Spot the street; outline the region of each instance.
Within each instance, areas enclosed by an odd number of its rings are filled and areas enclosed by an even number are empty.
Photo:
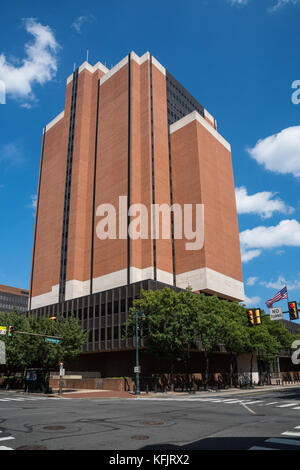
[[[212,393],[208,396],[199,393],[194,395],[184,394],[145,397],[130,399],[100,398],[64,398],[0,391],[0,450],[148,450],[242,450],[273,449],[300,450],[300,386],[278,390],[258,390],[232,394],[222,392]]]

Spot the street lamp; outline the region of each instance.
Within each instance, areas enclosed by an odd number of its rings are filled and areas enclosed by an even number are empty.
[[[135,333],[136,339],[136,365],[135,369],[136,379],[136,384],[135,395],[140,395],[140,374],[139,355],[139,332],[138,317],[140,313],[137,309],[136,311],[136,335]],[[145,320],[146,316],[143,312],[141,316],[142,320]]]
[[[63,386],[62,382],[62,378],[64,374],[63,362],[62,358],[59,358],[59,395],[62,396]],[[48,320],[56,321],[57,319],[57,317],[53,316],[48,318],[50,319]],[[63,323],[64,321],[63,316],[61,319]]]

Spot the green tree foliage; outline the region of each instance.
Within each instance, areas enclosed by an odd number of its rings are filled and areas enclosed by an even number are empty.
[[[48,318],[41,318],[27,317],[14,313],[0,313],[0,326],[6,326],[13,325],[15,330],[14,338],[2,337],[6,343],[6,347],[7,369],[22,369],[29,367],[58,368],[58,360],[69,360],[74,358],[82,352],[82,347],[87,338],[87,334],[83,332],[78,322],[74,317],[70,317],[62,322],[62,319],[52,320]],[[37,333],[42,335],[57,336],[62,336],[61,343],[57,344],[46,343],[44,337],[34,336],[18,333],[19,332]]]
[[[171,360],[171,372],[170,376],[171,388],[173,388],[173,376],[174,366],[177,361],[181,361],[186,357],[186,353],[189,343],[194,340],[195,335],[194,330],[194,321],[193,319],[196,314],[196,309],[194,303],[195,295],[189,291],[177,293],[169,288],[165,288],[157,291],[142,291],[139,299],[135,300],[134,305],[130,313],[127,324],[127,336],[135,336],[136,320],[136,310],[138,313],[139,323],[139,327],[145,337],[145,346],[150,353],[158,358],[163,358]],[[141,318],[144,313],[144,320]]]
[[[150,291],[142,291],[140,298],[135,301],[127,322],[127,337],[135,336],[136,316],[137,310],[140,332],[144,336],[146,349],[157,357],[169,359],[171,363],[171,381],[173,385],[173,375],[175,363],[186,358],[191,344],[200,339],[205,361],[205,368],[203,372],[204,386],[207,388],[210,356],[222,344],[230,355],[230,382],[233,383],[233,364],[236,357],[243,354],[250,354],[250,369],[252,373],[252,364],[254,355],[258,355],[269,361],[278,355],[281,349],[290,347],[292,342],[296,338],[279,322],[271,321],[268,315],[262,312],[262,325],[249,328],[245,307],[237,303],[219,299],[215,296],[207,296],[203,294],[194,294],[189,290],[176,292],[167,288],[162,290]]]
[[[211,353],[217,350],[219,344],[223,343],[223,337],[222,333],[224,322],[222,314],[223,305],[217,297],[213,296],[208,297],[203,294],[195,295],[196,313],[194,321],[194,330],[196,338],[200,337],[202,349],[204,353],[205,365],[205,369],[203,375],[204,388],[207,389],[208,384],[209,364]]]

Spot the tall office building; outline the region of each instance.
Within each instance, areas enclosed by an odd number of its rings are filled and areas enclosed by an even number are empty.
[[[28,303],[29,291],[27,290],[9,286],[0,285],[0,312],[4,312],[11,313],[15,311],[19,313],[24,313],[27,311]]]
[[[132,52],[110,70],[98,62],[94,67],[85,61],[67,80],[66,96],[64,110],[44,128],[43,135],[33,250],[29,310],[44,315],[58,310],[65,313],[73,311],[81,317],[84,327],[91,318],[92,332],[89,350],[112,348],[121,345],[120,327],[132,302],[142,288],[155,288],[167,285],[177,289],[191,286],[194,291],[217,295],[221,298],[242,301],[244,297],[238,226],[230,145],[218,132],[216,121],[180,83],[148,52],[141,57]],[[197,204],[204,206],[203,246],[199,249],[188,249],[189,237],[183,229],[183,237],[178,236],[178,220],[174,210],[166,214],[170,237],[164,235],[161,229],[163,216],[153,217],[153,205],[164,207],[192,207],[194,233],[199,227],[195,226]],[[144,205],[147,215],[148,236],[129,237],[127,229],[137,215],[132,208],[137,204]],[[105,204],[115,208],[116,230],[114,235],[101,240],[99,232],[104,219]],[[107,315],[112,315],[109,333],[101,333],[98,318],[107,319]]]

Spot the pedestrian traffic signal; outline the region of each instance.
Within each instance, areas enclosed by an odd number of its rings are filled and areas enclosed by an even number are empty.
[[[9,326],[7,330],[7,336],[9,337],[13,337],[14,331],[14,326]]]
[[[298,311],[297,302],[295,301],[291,301],[293,302],[288,302],[289,314],[291,322],[293,320],[297,320],[299,318]]]
[[[261,325],[262,323],[261,313],[261,309],[257,308],[256,310],[255,308],[254,317],[255,325]]]
[[[247,311],[248,325],[250,326],[254,326],[255,322],[254,324],[254,310],[252,309],[250,309],[248,310]]]

